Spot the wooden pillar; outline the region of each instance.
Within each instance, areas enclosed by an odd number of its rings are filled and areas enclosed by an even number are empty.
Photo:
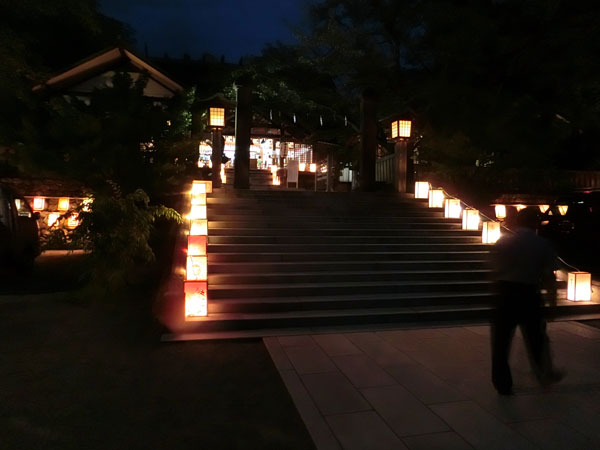
[[[251,107],[251,97],[252,91],[249,80],[239,80],[235,85],[237,93],[237,101],[235,121],[235,151],[234,174],[234,189],[249,189],[250,151],[251,129],[252,114]]]
[[[365,90],[361,97],[361,150],[359,180],[359,190],[364,191],[374,191],[376,186],[375,170],[376,164],[377,140],[377,131],[376,104],[377,102],[375,93],[369,90]]]
[[[394,179],[395,183],[395,191],[403,193],[407,192],[408,170],[408,159],[407,142],[403,140],[397,140],[394,147],[395,152],[395,156],[394,160],[395,164],[394,171],[395,175]]]
[[[211,177],[213,188],[220,188],[222,183],[220,174],[221,172],[222,157],[223,151],[223,145],[222,130],[219,128],[215,128],[212,133],[212,152],[211,156],[212,168],[212,177]]]

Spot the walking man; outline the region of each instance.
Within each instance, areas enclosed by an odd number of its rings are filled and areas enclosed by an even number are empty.
[[[517,325],[520,327],[534,372],[539,382],[544,386],[560,381],[565,375],[553,368],[545,322],[542,316],[543,301],[540,290],[544,286],[549,293],[549,299],[552,305],[556,305],[556,285],[554,271],[557,267],[557,258],[549,243],[536,234],[538,219],[537,211],[529,207],[518,213],[515,233],[503,236],[494,247],[492,262],[494,266],[497,286],[496,306],[492,319],[491,335],[492,345],[492,383],[500,395],[512,395],[512,376],[508,361],[512,339]]]

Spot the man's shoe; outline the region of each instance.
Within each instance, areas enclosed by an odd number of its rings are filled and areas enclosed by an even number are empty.
[[[539,381],[541,385],[545,388],[558,383],[563,380],[566,375],[566,372],[562,370],[553,370],[553,371],[540,377]]]

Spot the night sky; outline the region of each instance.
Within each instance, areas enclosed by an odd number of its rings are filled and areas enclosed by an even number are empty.
[[[237,62],[241,56],[259,54],[265,44],[280,41],[284,43],[295,43],[292,27],[300,24],[305,16],[307,0],[219,0],[215,1],[195,0],[100,0],[101,11],[105,14],[127,23],[135,30],[138,49],[141,53],[147,43],[149,56],[161,56],[166,53],[173,57],[181,57],[185,52],[195,59],[206,52],[219,57],[223,54],[228,62]]]

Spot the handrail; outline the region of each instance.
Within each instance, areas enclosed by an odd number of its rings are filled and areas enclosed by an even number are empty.
[[[462,205],[466,205],[464,206],[473,209],[477,209],[455,196],[451,195],[442,187],[438,189],[441,189],[444,193],[445,197],[449,198],[458,199]],[[564,259],[557,255],[557,259],[562,265],[575,270],[576,271],[580,271],[580,269],[564,261]],[[511,233],[516,233],[501,222],[501,227]],[[488,220],[497,222],[497,221],[480,212],[479,214]]]

